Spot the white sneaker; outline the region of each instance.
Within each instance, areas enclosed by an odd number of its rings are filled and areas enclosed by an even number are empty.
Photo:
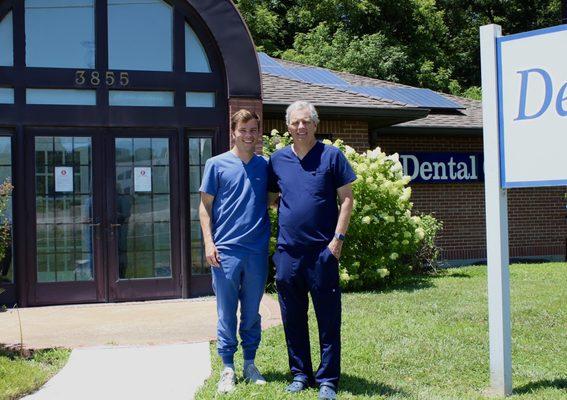
[[[257,368],[254,364],[249,364],[243,371],[243,375],[245,379],[246,380],[250,382],[254,383],[258,385],[262,385],[266,384],[266,381]]]
[[[233,392],[235,390],[236,382],[235,371],[231,368],[224,368],[222,372],[221,371],[221,376],[219,381],[217,385],[217,393],[221,394]]]

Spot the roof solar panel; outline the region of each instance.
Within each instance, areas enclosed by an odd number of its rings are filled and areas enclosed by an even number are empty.
[[[259,62],[260,60],[260,64],[261,68],[269,66],[280,67],[280,64],[275,60],[263,52],[258,52]]]
[[[415,88],[391,88],[362,86],[345,86],[340,88],[375,97],[384,99],[388,99],[420,107],[433,108],[456,109],[463,109],[464,107],[458,103],[448,99],[440,94],[429,89]]]
[[[296,68],[290,69],[299,79],[310,83],[332,85],[344,85],[348,83],[340,78],[330,71],[324,69],[318,68],[300,67],[302,68]]]
[[[461,109],[466,108],[461,105],[429,89],[414,88],[408,87],[382,87],[349,85],[346,81],[342,79],[331,71],[322,68],[310,67],[304,67],[286,68],[265,53],[259,52],[259,59],[262,72],[286,78],[298,80],[309,83],[325,85],[362,94],[381,99],[391,100],[419,107],[424,107],[432,109],[438,108],[447,109]]]

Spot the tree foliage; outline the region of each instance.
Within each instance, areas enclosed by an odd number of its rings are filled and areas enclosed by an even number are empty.
[[[258,49],[274,56],[303,63],[449,92],[454,94],[478,96],[478,90],[468,88],[480,85],[479,26],[490,23],[496,23],[501,25],[505,34],[521,32],[560,24],[561,0],[429,0],[299,0],[237,0],[236,3],[248,24]]]

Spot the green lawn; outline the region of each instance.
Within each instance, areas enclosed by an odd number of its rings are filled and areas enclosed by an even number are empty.
[[[21,358],[16,353],[0,350],[0,400],[17,399],[28,393],[31,393],[41,386],[64,366],[70,353],[69,350],[59,349],[36,351],[31,358]]]
[[[450,399],[484,399],[482,393],[489,384],[486,267],[469,267],[449,270],[433,278],[417,278],[395,288],[380,292],[347,294],[343,295],[343,337],[342,374],[340,398],[403,399],[435,400]],[[513,366],[514,399],[539,399],[544,400],[567,399],[567,263],[549,263],[545,264],[518,264],[511,267]],[[258,353],[257,364],[269,381],[268,385],[261,387],[239,382],[235,393],[221,397],[228,399],[317,399],[316,388],[295,396],[284,394],[283,390],[289,379],[287,360],[282,327],[275,327],[264,332],[261,346]],[[213,343],[211,350],[213,357],[213,375],[197,395],[197,399],[216,399],[216,383],[221,365]],[[310,321],[314,365],[318,365],[318,343],[314,315],[310,314]],[[241,351],[237,355],[237,373],[241,374]]]

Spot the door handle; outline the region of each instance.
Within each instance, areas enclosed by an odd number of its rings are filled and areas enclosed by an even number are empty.
[[[114,223],[110,224],[111,229],[112,228],[116,228],[121,226],[122,224],[117,223]]]

